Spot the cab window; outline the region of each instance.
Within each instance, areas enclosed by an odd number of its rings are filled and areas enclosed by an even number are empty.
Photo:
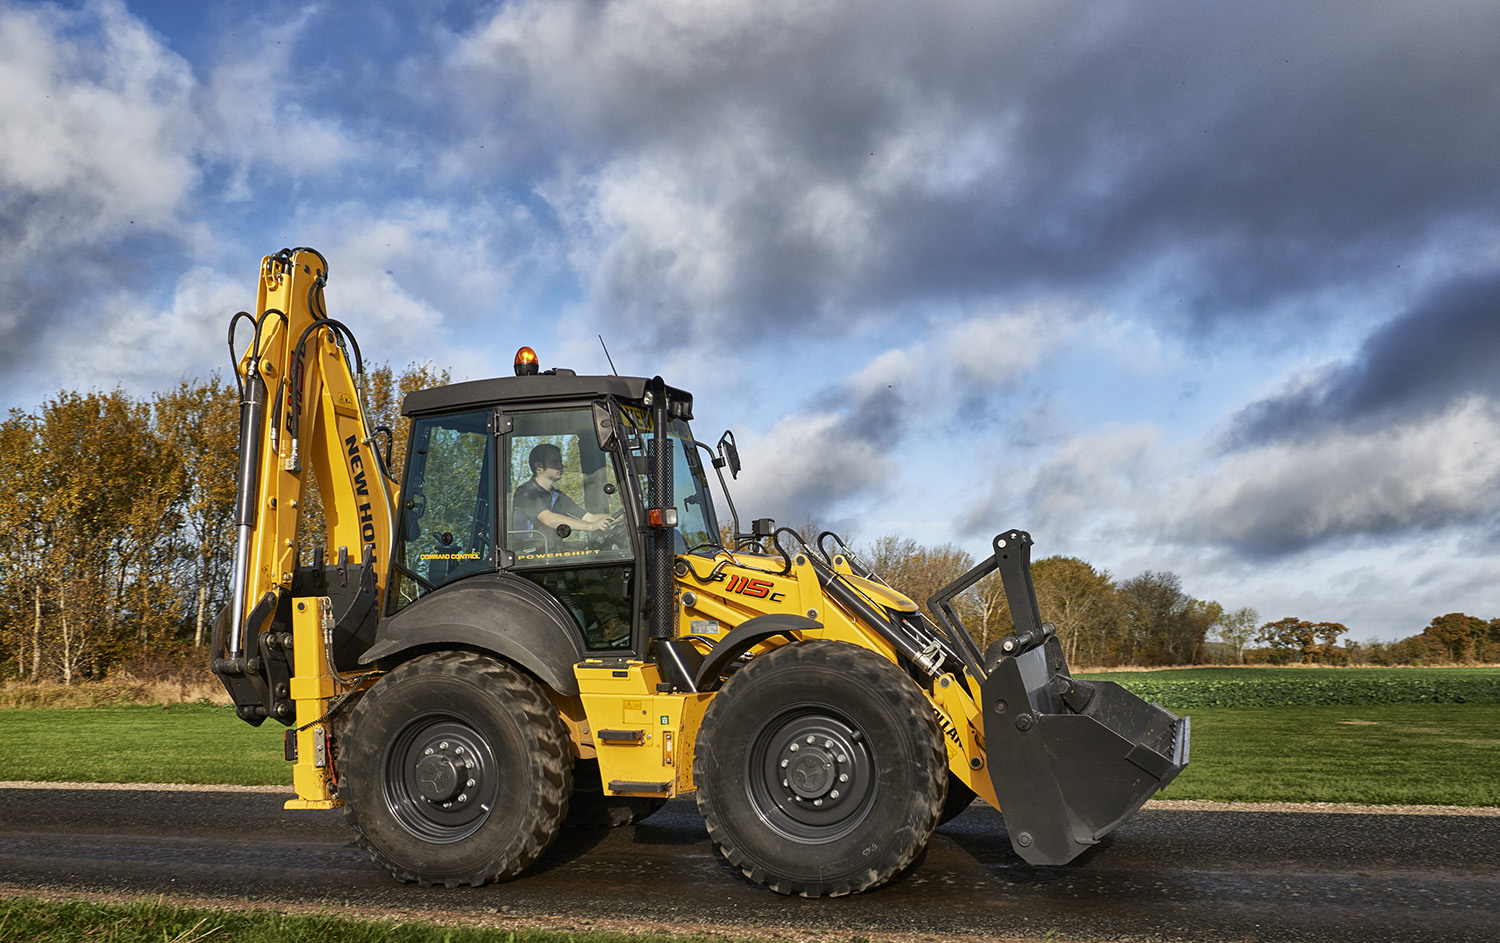
[[[624,524],[623,498],[613,457],[598,448],[591,411],[572,410],[511,414],[512,431],[505,444],[508,546],[515,554],[517,568],[626,560],[632,557],[628,529]]]
[[[590,651],[622,651],[631,648],[635,610],[635,571],[630,532],[623,513],[624,501],[615,456],[599,449],[591,410],[575,409],[510,414],[512,432],[503,442],[506,542],[514,557],[514,571],[547,590],[571,612]]]
[[[389,611],[393,613],[429,590],[467,575],[493,569],[495,524],[493,452],[488,409],[448,416],[417,419],[413,425],[409,460],[395,547]]]

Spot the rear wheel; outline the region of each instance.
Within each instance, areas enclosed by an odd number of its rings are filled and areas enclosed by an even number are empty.
[[[756,657],[728,681],[707,708],[697,741],[694,771],[699,805],[712,840],[725,858],[751,879],[786,894],[839,896],[879,886],[912,864],[925,847],[941,814],[947,781],[945,753],[932,708],[917,686],[891,662],[873,652],[845,643],[819,640],[788,644]]]
[[[567,734],[556,711],[535,682],[507,664],[476,653],[446,652],[414,659],[378,681],[356,706],[340,744],[340,790],[346,820],[356,831],[359,844],[400,880],[428,885],[477,885],[513,876],[537,859],[557,835],[572,785]]]

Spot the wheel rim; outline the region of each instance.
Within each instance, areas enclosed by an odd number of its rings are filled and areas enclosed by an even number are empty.
[[[475,833],[486,821],[494,807],[498,788],[497,763],[488,740],[463,719],[447,715],[424,715],[409,722],[396,737],[386,755],[384,775],[384,799],[395,820],[415,836],[433,843],[457,842]]]
[[[848,719],[818,704],[791,707],[759,725],[747,756],[746,782],[752,805],[763,821],[783,836],[804,843],[832,842],[850,833],[868,816],[876,791],[875,762],[863,732]]]

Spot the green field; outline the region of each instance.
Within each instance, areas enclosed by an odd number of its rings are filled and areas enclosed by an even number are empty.
[[[1500,705],[1383,705],[1288,708],[1208,708],[1192,710],[1191,764],[1160,798],[1263,802],[1320,802],[1476,806],[1500,806]]]
[[[1275,801],[1500,806],[1500,697],[1496,693],[1500,669],[1324,669],[1206,668],[1150,672],[1097,673],[1193,718],[1192,764],[1164,794],[1166,798],[1266,802]],[[256,729],[238,720],[230,708],[188,705],[93,708],[21,708],[0,710],[0,780],[271,785],[289,785],[291,769],[282,757],[283,726],[269,722]],[[1374,691],[1406,703],[1369,703]]]

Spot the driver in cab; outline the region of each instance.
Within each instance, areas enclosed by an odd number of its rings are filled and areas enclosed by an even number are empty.
[[[558,532],[557,528],[563,524],[571,531],[585,531],[594,532],[606,530],[616,522],[616,516],[587,512],[555,486],[564,473],[561,450],[555,444],[543,443],[532,448],[528,460],[532,477],[516,488],[512,496],[517,528],[524,530],[531,529],[567,535],[568,531]]]

